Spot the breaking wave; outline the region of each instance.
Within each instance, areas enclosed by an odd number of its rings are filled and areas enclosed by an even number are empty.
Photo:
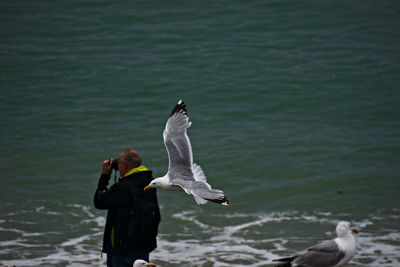
[[[165,214],[162,207],[163,218],[158,239],[158,247],[151,255],[151,260],[161,266],[173,266],[177,264],[192,266],[273,266],[272,260],[289,254],[323,240],[333,238],[336,223],[347,214],[337,215],[326,212],[303,213],[295,211],[255,213],[235,213],[227,215],[209,214],[192,210]],[[0,230],[2,234],[0,245],[0,264],[7,266],[32,266],[45,265],[82,266],[105,266],[106,255],[101,256],[101,244],[105,217],[89,206],[73,204],[65,207],[65,214],[41,205],[32,211],[8,212],[0,222]],[[400,234],[397,230],[384,228],[386,218],[372,214],[368,219],[351,221],[361,232],[356,237],[358,246],[356,255],[349,266],[380,266],[385,265],[400,266]],[[40,223],[34,220],[18,220],[22,213],[24,218],[34,214],[43,219]],[[43,221],[50,223],[57,222],[62,225],[47,228]],[[395,220],[400,219],[394,214],[390,219]],[[65,223],[60,223],[63,216]]]

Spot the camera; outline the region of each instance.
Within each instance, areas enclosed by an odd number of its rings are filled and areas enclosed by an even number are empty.
[[[118,159],[113,159],[112,163],[111,164],[111,168],[115,170],[116,171],[118,171]]]

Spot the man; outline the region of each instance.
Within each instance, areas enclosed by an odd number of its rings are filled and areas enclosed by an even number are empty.
[[[119,155],[118,162],[118,170],[121,177],[118,182],[108,188],[107,187],[112,171],[112,159],[104,161],[102,166],[101,173],[97,189],[94,196],[94,204],[97,209],[108,209],[103,239],[103,252],[107,253],[107,266],[132,266],[136,259],[141,259],[149,261],[149,253],[157,247],[156,238],[160,216],[156,192],[155,190],[148,190],[144,191],[143,188],[150,183],[153,178],[151,171],[141,164],[142,160],[139,154],[133,150],[125,150]]]

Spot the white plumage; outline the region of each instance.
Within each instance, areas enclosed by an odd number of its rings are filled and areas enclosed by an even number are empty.
[[[153,263],[149,263],[141,259],[139,259],[135,261],[133,265],[133,267],[142,267],[151,266],[155,267],[157,265]]]
[[[356,248],[355,239],[351,232],[358,233],[358,230],[354,228],[352,229],[349,222],[342,221],[338,223],[336,228],[337,238],[332,240],[324,241],[303,251],[298,252],[289,257],[273,260],[281,262],[288,266],[325,267],[337,267],[342,266],[349,262],[354,257]]]
[[[169,165],[168,172],[163,176],[155,179],[144,189],[155,188],[159,188],[168,190],[183,191],[193,196],[197,204],[204,204],[209,201],[224,205],[228,205],[228,201],[223,191],[211,188],[201,167],[197,164],[193,162],[193,155],[190,140],[187,134],[187,129],[192,125],[187,115],[186,106],[181,99],[173,109],[167,122],[163,133],[164,143],[168,153],[169,159]]]

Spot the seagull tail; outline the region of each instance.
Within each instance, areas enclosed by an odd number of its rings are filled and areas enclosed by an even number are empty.
[[[226,206],[230,205],[229,204],[229,202],[227,198],[223,195],[223,197],[222,198],[212,199],[206,199],[209,201],[219,204]]]
[[[207,179],[202,169],[198,164],[194,163],[193,162],[192,167],[193,176],[197,184],[199,189],[192,191],[192,193],[197,204],[204,204],[208,202],[209,201],[220,204],[224,205],[228,205],[229,203],[224,194],[221,190],[212,189],[210,185],[207,183]]]
[[[196,199],[196,198],[200,198],[206,201],[208,201],[223,205],[229,205],[229,201],[228,200],[225,196],[223,191],[215,189],[208,190],[204,190],[200,189],[201,190],[196,190],[192,191],[192,193],[195,197],[196,195],[195,199],[198,204],[199,204]],[[203,204],[205,203],[200,203]]]
[[[281,267],[290,267],[292,266],[291,262],[295,259],[294,258],[293,256],[289,257],[274,259],[271,261],[275,262],[279,262],[282,264],[278,266]]]

